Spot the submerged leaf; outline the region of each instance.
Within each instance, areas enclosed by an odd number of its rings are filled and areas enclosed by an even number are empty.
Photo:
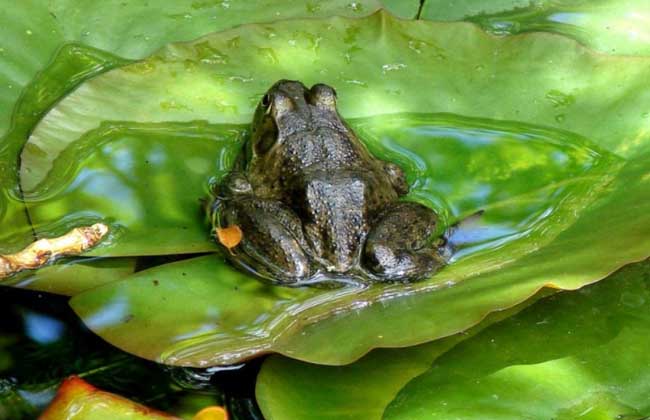
[[[80,258],[63,260],[35,271],[25,271],[3,281],[3,285],[71,296],[98,286],[122,279],[133,273],[135,266],[135,258]]]
[[[237,126],[213,126],[200,122],[185,123],[149,124],[106,123],[100,129],[89,132],[82,141],[71,146],[57,159],[39,198],[29,197],[27,204],[35,229],[40,236],[51,236],[80,224],[103,222],[109,224],[111,231],[106,241],[88,254],[94,255],[125,256],[192,253],[216,250],[216,244],[210,239],[210,228],[203,215],[201,200],[208,197],[210,178],[222,176],[230,166],[241,143],[241,137],[246,132]]]
[[[17,169],[21,150],[35,124],[60,98],[87,78],[127,62],[104,52],[76,45],[65,45],[57,52],[56,57],[47,70],[39,73],[35,79],[30,82],[15,105],[9,129],[0,144],[0,220],[3,226],[0,236],[0,252],[6,253],[15,252],[37,239],[32,227],[28,212],[22,200],[22,193],[19,187],[19,177]],[[11,111],[7,109],[4,115],[11,116]],[[0,70],[4,69],[3,63],[0,59]]]

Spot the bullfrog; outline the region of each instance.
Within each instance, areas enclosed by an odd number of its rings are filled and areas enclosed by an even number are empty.
[[[276,284],[299,285],[322,280],[352,279],[367,282],[401,282],[418,280],[429,275],[444,263],[436,237],[437,213],[422,204],[401,200],[410,190],[402,167],[373,156],[336,110],[337,93],[331,86],[320,83],[308,88],[299,81],[279,80],[264,94],[255,111],[250,134],[230,171],[215,188],[215,198],[210,207],[214,227],[220,229],[235,226],[242,238],[225,254],[232,263]]]

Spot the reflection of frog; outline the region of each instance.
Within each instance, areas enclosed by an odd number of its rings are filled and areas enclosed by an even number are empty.
[[[335,89],[319,83],[308,89],[300,82],[282,80],[273,85],[263,98],[256,111],[251,134],[232,171],[217,188],[218,196],[212,206],[212,218],[219,227],[238,225],[243,233],[242,241],[228,257],[232,262],[274,282],[286,284],[321,278],[352,278],[375,281],[406,281],[421,278],[432,272],[442,261],[437,248],[431,241],[438,217],[432,210],[420,204],[397,200],[409,191],[403,172],[397,165],[373,157],[337,113]]]

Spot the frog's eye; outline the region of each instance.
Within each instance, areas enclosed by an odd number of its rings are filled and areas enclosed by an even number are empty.
[[[267,93],[262,97],[261,104],[264,108],[268,108],[269,107],[271,102],[269,94]]]

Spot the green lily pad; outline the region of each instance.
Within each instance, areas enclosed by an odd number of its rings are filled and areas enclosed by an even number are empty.
[[[420,10],[421,6],[421,0],[383,0],[382,2],[385,9],[389,11],[393,14],[401,18],[408,19],[416,18]]]
[[[451,352],[436,360],[431,368],[400,391],[384,414],[384,419],[447,419],[455,415],[465,419],[491,418],[496,420],[520,418],[591,419],[618,418],[640,419],[650,415],[650,405],[646,397],[650,391],[650,377],[646,367],[650,362],[647,348],[649,344],[650,320],[647,315],[650,303],[650,266],[647,262],[626,268],[605,281],[576,293],[559,294],[542,302],[462,343]]]
[[[422,9],[421,18],[425,19],[449,21],[462,20],[474,22],[490,33],[501,36],[537,31],[558,33],[572,38],[590,47],[608,54],[625,55],[650,55],[650,27],[647,22],[650,17],[650,4],[644,0],[537,0],[533,2],[528,0],[502,0],[490,1],[458,0],[451,3],[447,0],[427,0]]]
[[[57,158],[105,120],[186,121],[202,118],[215,123],[247,121],[254,103],[273,80],[284,77],[327,82],[337,87],[344,116],[362,116],[411,110],[478,115],[492,120],[455,117],[444,114],[422,115],[404,114],[351,121],[374,152],[403,164],[413,187],[411,198],[432,205],[448,223],[479,210],[486,210],[482,221],[470,237],[466,247],[449,266],[429,280],[411,285],[384,285],[361,289],[315,290],[259,289],[257,282],[226,267],[216,255],[166,266],[76,296],[70,304],[92,329],[118,347],[147,358],[173,364],[201,366],[229,363],[274,351],[306,361],[327,364],[347,364],[376,347],[404,347],[451,335],[476,324],[491,312],[515,306],[545,287],[575,289],[603,278],[626,263],[647,258],[650,248],[650,184],[645,109],[650,108],[650,97],[642,86],[650,71],[650,58],[603,57],[557,35],[533,34],[508,38],[490,37],[473,25],[399,21],[382,12],[362,20],[333,19],[283,22],[232,29],[188,44],[174,44],[147,60],[93,78],[61,102],[37,127],[23,155],[24,190],[38,203],[38,196],[51,183],[65,189],[66,179],[48,179],[43,168],[55,167]],[[161,316],[173,298],[179,302],[171,323]],[[37,222],[46,227],[56,213],[47,213]],[[55,128],[64,124],[70,129],[63,138]],[[231,302],[257,302],[234,310]],[[130,245],[116,242],[112,252]],[[373,43],[377,49],[352,48]],[[42,155],[31,152],[40,149],[49,151]]]
[[[3,138],[0,148],[0,182],[0,221],[11,221],[11,223],[4,223],[3,230],[0,234],[0,253],[11,253],[23,248],[36,239],[27,210],[22,200],[22,193],[19,187],[19,178],[17,169],[19,154],[33,127],[48,109],[54,105],[60,98],[87,78],[127,62],[104,52],[72,44],[68,44],[61,48],[47,70],[40,73],[24,90],[14,109],[10,127]],[[8,109],[6,115],[11,113]]]
[[[70,302],[91,329],[104,337],[118,337],[110,341],[122,349],[146,358],[174,364],[204,366],[215,364],[232,364],[270,348],[271,337],[264,329],[269,322],[285,327],[294,321],[295,312],[287,312],[288,305],[297,306],[296,299],[306,300],[305,305],[319,301],[320,291],[315,289],[294,289],[269,286],[231,268],[215,255],[208,255],[157,267],[137,273],[123,281],[97,288],[94,292],[80,294]],[[186,350],[192,354],[182,357],[172,354]],[[155,319],[151,318],[152,311],[156,312]],[[143,329],[145,322],[150,327]],[[215,347],[224,351],[215,352]]]
[[[540,294],[506,311],[492,313],[481,323],[462,333],[424,344],[400,349],[377,349],[351,365],[334,367],[311,364],[276,355],[266,359],[258,376],[256,387],[256,398],[266,420],[308,418],[316,420],[336,419],[365,420],[380,420],[386,408],[396,395],[409,381],[427,371],[436,359],[463,341],[468,339],[494,323],[509,317],[535,302],[544,295]]]
[[[241,127],[222,126],[214,127],[202,122],[171,124],[108,123],[86,134],[83,139],[67,148],[55,162],[39,197],[25,196],[33,225],[39,237],[57,235],[79,225],[89,225],[96,222],[108,223],[111,227],[108,238],[87,254],[94,255],[126,256],[191,253],[215,251],[217,246],[210,238],[210,231],[201,202],[209,197],[209,178],[222,176],[231,165],[241,145],[241,139],[245,132]]]
[[[346,0],[322,1],[317,0],[296,4],[280,0],[262,0],[243,2],[235,2],[216,0],[179,0],[172,4],[134,3],[115,0],[77,2],[73,0],[59,0],[55,2],[43,0],[28,3],[20,3],[0,11],[0,36],[4,41],[0,50],[0,111],[0,135],[8,128],[12,109],[22,90],[38,72],[45,68],[60,47],[67,43],[78,43],[130,59],[141,59],[169,42],[193,39],[209,32],[221,30],[245,23],[260,22],[299,17],[321,17],[334,15],[363,16],[377,10],[382,4],[374,0],[360,0],[353,2]]]
[[[341,367],[316,366],[278,356],[266,360],[258,377],[257,398],[266,419],[273,420],[303,418],[332,419],[348,418],[353,419],[446,419],[456,417],[471,419],[500,419],[541,418],[575,419],[591,408],[589,419],[622,418],[640,418],[650,410],[644,397],[648,391],[647,372],[639,368],[648,365],[645,349],[650,321],[643,315],[649,300],[650,263],[646,262],[625,268],[608,279],[574,293],[562,293],[542,300],[514,316],[489,327],[484,322],[461,335],[410,348],[376,350],[352,365]]]
[[[133,273],[135,266],[135,258],[78,258],[70,260],[64,260],[37,270],[22,272],[2,281],[2,285],[71,296],[92,288],[115,281],[120,280]]]

